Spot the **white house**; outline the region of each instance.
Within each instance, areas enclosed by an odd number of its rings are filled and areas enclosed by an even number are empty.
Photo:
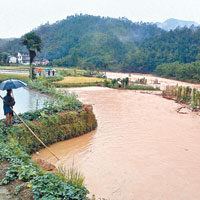
[[[26,53],[22,54],[18,52],[18,57],[17,55],[18,62],[19,64],[23,64],[27,65],[30,64],[30,58],[28,53]]]
[[[9,59],[9,63],[13,64],[17,63],[17,58],[14,56],[9,56],[8,59]]]
[[[18,56],[17,60],[18,58],[18,63],[26,65],[29,65],[30,63],[30,57],[28,53],[26,53],[22,54],[18,52]],[[46,59],[40,59],[36,57],[35,57],[33,62],[32,64],[37,66],[38,65],[46,65],[50,62]]]

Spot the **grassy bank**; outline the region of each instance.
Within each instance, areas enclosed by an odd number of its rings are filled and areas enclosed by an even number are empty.
[[[77,111],[64,111],[51,114],[49,112],[39,111],[35,111],[38,113],[32,113],[32,115],[35,115],[34,120],[28,122],[25,117],[30,118],[30,114],[24,115],[23,119],[26,120],[29,126],[45,144],[49,146],[51,144],[79,136],[89,132],[93,130],[97,127],[97,122],[92,110],[81,108]],[[21,124],[9,129],[8,134],[16,141],[18,141],[23,148],[27,153],[31,154],[38,151],[44,147],[37,140],[34,136],[31,135],[29,130]]]
[[[0,71],[1,69],[4,70],[14,70],[18,71],[19,69],[19,71],[26,70],[27,71],[31,68],[28,66],[18,65],[20,66],[0,66]]]
[[[0,82],[10,79],[17,79],[27,82],[29,79],[28,75],[24,74],[14,74],[0,73]]]
[[[78,100],[74,94],[70,94],[65,91],[57,91],[54,85],[50,84],[52,80],[42,78],[27,82],[30,87],[36,89],[40,91],[51,95],[51,99],[45,103],[45,106],[41,109],[34,112],[30,112],[22,114],[21,118],[26,121],[32,129],[40,138],[44,140],[46,145],[52,144],[56,142],[68,139],[79,136],[88,132],[96,128],[97,124],[96,119],[92,111],[92,106],[86,107]],[[19,125],[10,129],[10,134],[14,138],[19,141],[28,153],[32,153],[42,148],[42,146],[36,141],[34,137],[29,138],[30,134],[28,130],[23,126]],[[14,123],[21,123],[18,119]],[[23,135],[22,139],[20,137]]]
[[[17,180],[20,184],[16,184],[15,191],[16,195],[21,193],[20,190],[29,190],[32,195],[30,198],[26,196],[20,199],[34,199],[47,200],[56,199],[61,200],[66,199],[73,200],[81,199],[83,200],[87,198],[88,191],[84,185],[77,185],[72,181],[65,182],[66,179],[63,178],[62,174],[54,175],[41,170],[36,164],[31,161],[29,154],[37,151],[43,147],[30,133],[19,120],[15,119],[15,126],[7,128],[6,129],[4,121],[0,121],[0,161],[2,165],[6,162],[8,163],[8,167],[4,170],[5,172],[0,185],[5,185]],[[97,124],[94,114],[93,114],[91,106],[85,106],[77,99],[75,95],[67,94],[69,93],[58,92],[48,79],[37,79],[33,81],[28,80],[29,87],[40,90],[45,93],[50,94],[52,98],[46,103],[44,108],[35,111],[22,114],[21,117],[42,140],[47,145],[64,140],[79,136],[88,132],[96,128]]]
[[[144,85],[131,85],[126,88],[126,89],[135,90],[161,90],[158,88],[156,88],[152,86]]]

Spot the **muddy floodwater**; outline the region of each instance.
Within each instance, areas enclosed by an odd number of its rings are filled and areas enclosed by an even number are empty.
[[[58,161],[45,149],[41,151],[39,155],[34,155],[33,159],[42,158],[58,166],[62,164],[68,168],[74,163],[86,177],[86,184],[91,193],[96,195],[96,197],[100,197],[112,200],[200,200],[200,117],[196,113],[180,114],[175,111],[181,106],[172,101],[165,99],[158,95],[150,94],[127,90],[117,90],[105,88],[91,87],[68,89],[71,92],[76,92],[81,101],[89,104],[93,104],[94,111],[98,122],[98,128],[94,131],[83,136],[55,144],[50,147],[53,152],[61,159]]]

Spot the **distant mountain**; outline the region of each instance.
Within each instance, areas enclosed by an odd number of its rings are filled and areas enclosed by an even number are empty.
[[[173,30],[177,28],[178,27],[185,27],[185,26],[189,28],[190,27],[193,25],[195,26],[199,26],[197,25],[199,24],[193,21],[188,21],[180,20],[172,18],[168,19],[162,23],[158,22],[156,23],[158,27],[163,29],[167,31]]]

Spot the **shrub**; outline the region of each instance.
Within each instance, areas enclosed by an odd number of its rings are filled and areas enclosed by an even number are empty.
[[[176,85],[177,86],[166,86],[166,88],[163,92],[163,96],[165,97],[169,97],[175,99],[179,102],[182,102],[190,104],[191,107],[192,105],[192,109],[195,109],[200,107],[200,91],[199,91],[195,88],[193,88],[193,89],[187,86],[187,87],[180,86]]]
[[[146,85],[147,83],[147,79],[144,77],[135,81],[136,84],[142,84]]]
[[[31,186],[32,185],[31,189],[34,195],[33,198],[36,200],[48,200],[52,199],[61,200],[67,199],[65,200],[82,200],[86,199],[86,195],[89,193],[87,189],[83,186],[81,187],[77,187],[70,184],[65,183],[59,180],[55,175],[46,173],[47,174],[36,177],[30,181]]]
[[[171,85],[172,86],[168,85],[167,84],[165,91],[164,89],[162,94],[164,98],[165,97],[176,98],[177,96],[178,90],[177,92],[178,85],[175,86]]]
[[[136,90],[160,90],[160,88],[156,87],[155,89],[153,86],[141,85],[131,85],[127,87],[127,89]]]

